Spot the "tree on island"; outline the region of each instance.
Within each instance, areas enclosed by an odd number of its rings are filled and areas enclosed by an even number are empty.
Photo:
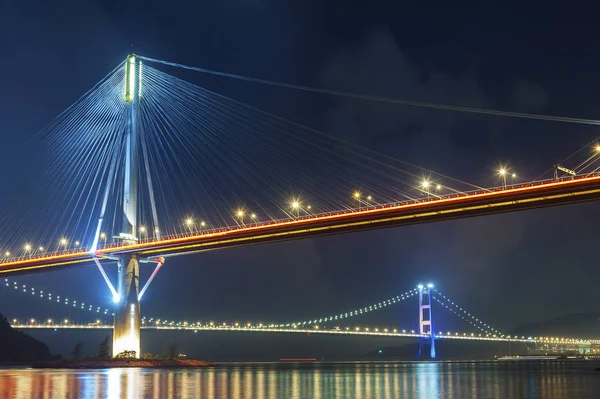
[[[132,350],[124,350],[115,356],[115,359],[135,359],[136,357],[136,351]]]
[[[98,354],[98,358],[104,360],[111,358],[110,354],[109,337],[107,336],[106,335],[105,339],[100,342],[99,347]]]
[[[71,353],[71,357],[72,355],[73,359],[78,360],[81,358],[82,354],[83,342],[79,341],[81,342],[76,343],[74,347],[72,352]]]
[[[178,357],[177,350],[177,345],[178,344],[174,343],[173,344],[166,346],[163,352],[163,358],[170,359],[175,359]]]

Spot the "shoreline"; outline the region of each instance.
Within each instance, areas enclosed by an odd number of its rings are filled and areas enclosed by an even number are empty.
[[[196,368],[217,366],[217,364],[201,360],[185,359],[162,360],[146,359],[111,359],[105,360],[85,359],[83,360],[64,360],[33,363],[31,367],[37,369],[46,369],[50,368],[57,369],[95,369],[118,368]]]

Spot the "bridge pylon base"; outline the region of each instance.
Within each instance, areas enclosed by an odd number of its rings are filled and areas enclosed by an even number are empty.
[[[121,256],[118,266],[118,288],[119,300],[115,306],[115,310],[113,336],[113,357],[125,351],[134,351],[137,358],[141,357],[141,322],[140,305],[138,297],[139,285],[139,262],[136,254]]]
[[[429,350],[429,359],[436,359],[435,340],[432,336],[427,338],[419,338],[419,347],[418,358],[420,359],[427,358],[427,350]]]

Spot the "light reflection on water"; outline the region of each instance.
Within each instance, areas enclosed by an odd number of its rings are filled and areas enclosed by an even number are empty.
[[[596,398],[600,396],[600,372],[594,369],[599,365],[589,362],[518,362],[514,363],[440,362],[358,362],[353,363],[306,363],[302,364],[260,363],[229,363],[218,367],[199,369],[134,369],[70,370],[0,369],[0,398],[191,398],[196,397],[219,398],[311,398],[318,399],[341,398],[472,398]]]

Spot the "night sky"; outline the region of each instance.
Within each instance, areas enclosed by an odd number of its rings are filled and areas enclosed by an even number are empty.
[[[520,2],[482,2],[466,7],[447,2],[349,1],[317,1],[233,0],[180,4],[174,1],[72,1],[5,1],[0,4],[0,136],[2,145],[0,161],[0,208],[3,212],[18,196],[29,161],[23,149],[30,138],[131,52],[200,67],[283,82],[406,99],[476,107],[597,119],[600,62],[596,13],[569,2],[568,9],[547,2],[542,6]],[[599,276],[595,239],[600,212],[596,203],[236,249],[169,259],[144,298],[144,315],[172,319],[256,319],[284,321],[350,309],[403,293],[420,282],[432,281],[446,294],[499,329],[507,330],[529,321],[542,321],[568,313],[595,311]],[[501,162],[508,163],[524,179],[533,179],[599,135],[597,127],[476,115],[372,103],[297,92],[205,75],[199,83],[206,87],[291,120],[384,153],[470,182],[490,186],[497,184],[493,172]],[[101,305],[110,306],[109,292],[95,267],[90,267],[23,277],[18,281]],[[0,302],[0,313],[29,316],[32,303]]]

